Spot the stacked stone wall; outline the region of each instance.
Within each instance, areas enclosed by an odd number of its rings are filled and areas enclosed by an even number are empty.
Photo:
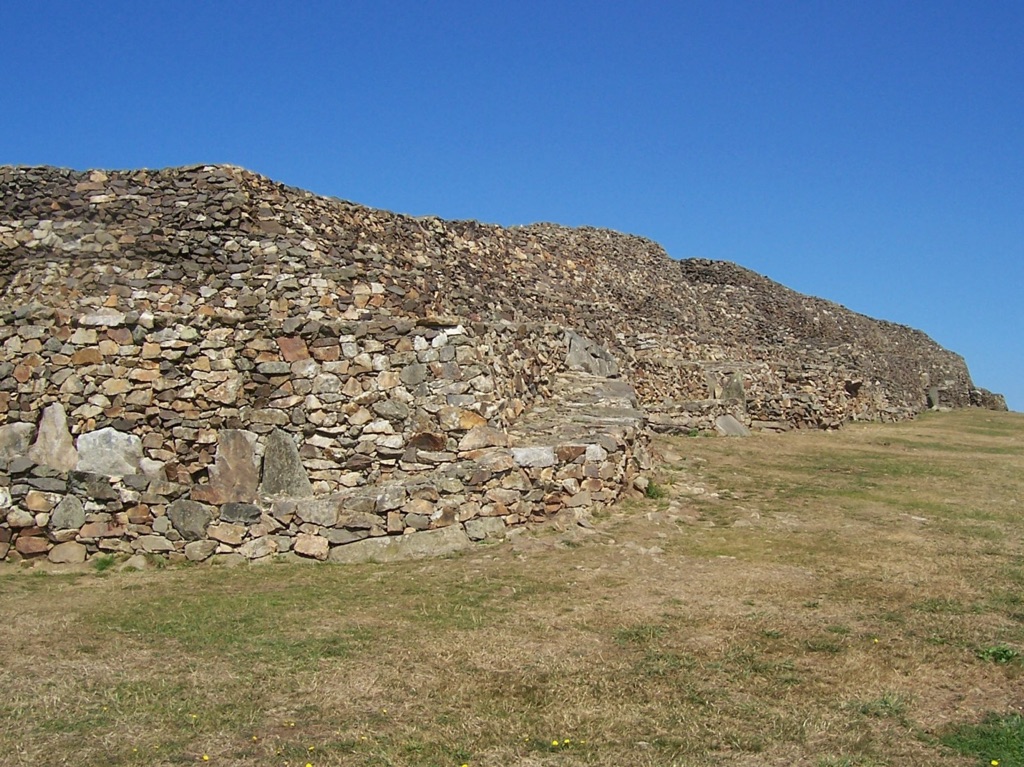
[[[510,228],[389,213],[311,194],[227,165],[158,170],[81,172],[54,168],[0,168],[0,489],[0,548],[9,556],[113,550],[192,556],[262,556],[282,550],[323,559],[367,540],[415,538],[412,532],[479,537],[529,519],[612,500],[629,487],[646,461],[643,432],[647,413],[657,428],[711,430],[727,416],[755,429],[831,428],[851,419],[903,419],[931,405],[998,404],[998,396],[974,388],[963,360],[912,329],[864,317],[831,303],[798,294],[736,265],[697,260],[673,261],[652,241],[604,230],[540,224]]]

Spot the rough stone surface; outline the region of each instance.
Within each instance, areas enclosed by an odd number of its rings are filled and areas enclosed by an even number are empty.
[[[466,533],[471,540],[477,541],[487,539],[503,538],[506,533],[506,526],[501,518],[493,517],[484,517],[468,520],[465,524],[465,529]]]
[[[213,518],[209,507],[193,501],[179,500],[167,507],[167,516],[174,528],[185,540],[192,541],[202,539],[206,534],[206,530]]]
[[[314,495],[307,473],[303,467],[295,443],[288,434],[280,430],[275,430],[268,436],[263,465],[263,474],[259,490],[262,495],[295,498],[305,498]]]
[[[209,468],[209,482],[192,489],[192,498],[196,500],[217,505],[233,502],[251,502],[256,500],[259,483],[260,466],[254,450],[257,435],[250,431],[234,429],[224,429],[219,432],[215,461]]]
[[[187,543],[184,548],[184,553],[187,559],[191,561],[204,561],[213,555],[218,546],[217,542],[213,540],[198,540]]]
[[[14,423],[0,427],[0,461],[10,461],[20,457],[26,456],[32,443],[36,430],[32,424],[26,423]]]
[[[68,427],[67,416],[63,405],[55,401],[43,409],[35,442],[29,450],[28,457],[34,462],[62,472],[70,471],[76,467],[78,460],[78,455]]]
[[[329,556],[330,561],[338,563],[355,563],[372,561],[383,563],[445,555],[461,550],[472,545],[472,541],[461,527],[452,526],[435,530],[408,535],[390,537],[369,538],[331,549]]]
[[[50,519],[50,526],[55,529],[79,529],[85,524],[86,516],[83,504],[79,498],[70,495],[63,498],[54,509]]]
[[[137,435],[121,432],[111,426],[99,430],[80,435],[77,441],[78,461],[75,468],[77,471],[110,476],[120,476],[141,473],[140,463],[143,457],[141,440]]]
[[[251,503],[230,502],[221,505],[219,519],[224,522],[247,524],[253,524],[259,521],[261,516],[261,512],[260,507],[255,504]]]
[[[296,536],[293,549],[296,553],[306,557],[311,557],[322,561],[327,559],[329,550],[329,543],[327,539],[317,535],[301,533]]]
[[[719,433],[725,436],[750,436],[750,430],[733,416],[729,414],[718,416],[715,421],[715,426]]]

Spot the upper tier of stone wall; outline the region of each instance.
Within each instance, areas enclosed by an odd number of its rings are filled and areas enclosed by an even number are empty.
[[[545,224],[511,228],[394,214],[302,192],[234,167],[202,166],[159,171],[79,172],[49,168],[0,168],[0,275],[10,295],[31,291],[36,299],[55,308],[88,310],[113,302],[120,310],[210,316],[229,324],[256,315],[280,322],[452,316],[468,321],[548,322],[577,330],[609,348],[649,409],[700,413],[703,402],[718,399],[727,380],[742,380],[750,420],[816,426],[835,425],[851,418],[900,418],[927,407],[929,389],[940,388],[943,405],[969,405],[973,387],[963,360],[912,329],[868,318],[823,300],[802,296],[736,265],[696,260],[674,261],[649,240],[598,229],[573,229]]]

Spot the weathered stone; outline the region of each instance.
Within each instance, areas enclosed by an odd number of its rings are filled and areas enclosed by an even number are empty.
[[[79,456],[75,469],[79,471],[109,476],[120,476],[141,473],[140,462],[143,457],[141,439],[133,434],[127,434],[111,427],[80,435],[77,441],[77,448]]]
[[[295,510],[296,516],[302,521],[324,527],[333,527],[338,523],[339,509],[337,500],[330,498],[325,498],[296,503]]]
[[[375,514],[371,513],[354,511],[344,511],[338,514],[336,525],[338,527],[350,529],[371,529],[375,526],[381,524],[381,518]]]
[[[724,414],[715,419],[715,428],[724,436],[750,436],[750,432],[747,427],[730,414]]]
[[[249,560],[254,560],[263,558],[277,553],[278,549],[278,544],[270,535],[265,537],[256,538],[246,542],[237,550],[239,554]]]
[[[401,536],[371,537],[344,545],[331,548],[328,557],[329,561],[337,563],[355,563],[371,561],[383,563],[445,555],[453,553],[473,545],[471,540],[460,526],[453,526]]]
[[[257,505],[250,503],[229,502],[221,505],[219,517],[220,521],[230,523],[238,523],[244,525],[253,524],[259,522],[261,515],[261,510]]]
[[[21,555],[30,557],[46,553],[49,547],[49,543],[45,538],[37,536],[29,536],[31,537],[20,536],[15,542],[15,550]]]
[[[296,537],[293,547],[294,551],[302,556],[311,557],[322,561],[327,559],[329,550],[329,543],[327,539],[321,536],[303,533],[299,533]]]
[[[42,492],[38,490],[30,490],[26,495],[24,501],[25,506],[29,511],[36,512],[50,512],[60,500],[59,496],[52,493]]]
[[[553,447],[538,446],[540,447],[513,447],[512,452],[513,458],[519,466],[528,467],[542,467],[553,466],[555,463],[555,452]]]
[[[162,553],[174,550],[174,544],[163,536],[154,534],[152,535],[143,535],[138,538],[138,542],[144,552],[151,553]]]
[[[503,538],[505,536],[507,527],[504,521],[499,517],[478,517],[465,522],[464,525],[467,536],[472,540],[477,541],[487,539]]]
[[[204,561],[214,554],[218,546],[217,542],[212,540],[200,540],[187,543],[184,548],[184,553],[187,559],[191,561]]]
[[[67,472],[75,469],[79,459],[78,453],[68,427],[66,412],[60,403],[53,403],[44,409],[39,425],[36,439],[28,452],[28,457],[35,463],[47,466],[59,472]]]
[[[463,436],[459,443],[458,448],[460,452],[466,452],[494,446],[505,447],[508,443],[507,435],[503,432],[488,426],[478,426],[473,428]]]
[[[181,499],[174,502],[167,507],[167,516],[176,531],[187,541],[199,540],[205,537],[207,528],[213,519],[213,515],[209,507],[194,501]]]
[[[276,497],[303,498],[312,496],[313,492],[308,476],[302,465],[295,443],[288,434],[280,430],[274,430],[268,436],[263,462],[262,480],[259,489],[261,495]]]
[[[23,528],[35,526],[35,515],[29,511],[20,508],[16,508],[7,512],[6,517],[6,523],[12,528]]]
[[[218,434],[218,444],[214,464],[208,468],[209,484],[193,486],[191,493],[192,499],[216,505],[233,502],[253,502],[256,498],[259,485],[259,463],[254,450],[256,436],[253,432],[233,429],[223,429]]]
[[[241,544],[246,532],[246,527],[242,525],[226,523],[212,523],[207,529],[206,534],[213,539],[227,544],[236,546]]]
[[[0,426],[0,462],[5,462],[28,455],[36,430],[34,425],[29,423],[14,423]]]
[[[285,361],[289,363],[302,360],[309,359],[310,356],[308,348],[302,338],[298,337],[280,337],[275,340],[280,348],[281,354]]]
[[[618,365],[614,357],[605,349],[589,339],[583,337],[570,330],[565,332],[568,349],[566,356],[566,367],[570,370],[577,370],[603,377],[612,377],[618,375]]]
[[[58,530],[65,529],[77,529],[85,525],[86,517],[82,502],[72,494],[64,497],[54,509],[50,521],[51,527]]]

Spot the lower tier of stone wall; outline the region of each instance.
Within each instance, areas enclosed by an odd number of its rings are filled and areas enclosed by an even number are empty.
[[[218,432],[211,482],[191,486],[167,480],[159,470],[145,473],[146,463],[130,460],[134,445],[130,436],[108,428],[78,436],[75,447],[97,471],[60,471],[36,460],[40,435],[32,424],[3,427],[0,467],[0,561],[45,558],[57,563],[79,563],[97,555],[160,555],[174,560],[261,559],[281,554],[339,562],[386,558],[398,547],[424,554],[443,553],[464,543],[503,536],[508,527],[543,520],[565,509],[585,510],[614,501],[648,465],[642,415],[621,400],[633,396],[630,387],[617,383],[627,393],[595,400],[595,386],[556,386],[541,415],[555,408],[565,414],[559,434],[530,426],[531,412],[524,414],[519,432],[512,434],[483,424],[467,431],[452,452],[431,444],[417,447],[409,471],[402,478],[316,496],[300,459],[301,443],[280,429],[267,436],[262,456],[255,453],[256,434],[228,429]],[[591,398],[579,404],[559,400],[584,395]],[[133,473],[111,474],[117,467]]]

